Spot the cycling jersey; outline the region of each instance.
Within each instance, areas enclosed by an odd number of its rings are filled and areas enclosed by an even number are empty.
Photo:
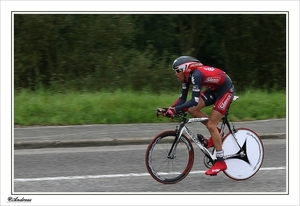
[[[192,70],[187,81],[182,82],[182,91],[180,97],[170,106],[175,108],[176,112],[181,111],[187,111],[188,108],[195,106],[198,104],[200,97],[204,100],[206,106],[214,104],[214,109],[218,111],[223,114],[227,111],[226,110],[231,102],[233,97],[233,90],[234,90],[231,79],[225,72],[220,69],[208,66],[197,66],[196,68],[192,68]],[[190,86],[192,86],[192,98],[186,102]],[[207,89],[201,93],[201,88],[205,87]]]

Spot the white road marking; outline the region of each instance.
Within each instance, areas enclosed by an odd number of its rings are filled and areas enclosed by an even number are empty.
[[[107,178],[126,177],[137,177],[148,176],[151,174],[147,173],[130,173],[128,174],[120,174],[102,175],[96,175],[78,176],[71,176],[53,177],[34,178],[23,178],[15,179],[14,182],[22,182],[41,181],[50,181],[69,180],[88,179],[94,179]],[[267,168],[260,168],[260,172],[262,170],[284,170],[287,168],[285,167],[269,167]],[[190,174],[194,174],[205,173],[205,171],[191,171]]]

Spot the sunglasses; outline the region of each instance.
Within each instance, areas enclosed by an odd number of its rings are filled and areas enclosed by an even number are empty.
[[[177,73],[183,72],[183,71],[186,67],[186,65],[184,64],[182,65],[181,65],[175,68],[174,71]]]
[[[182,69],[175,69],[174,71],[177,73],[179,73],[183,71]]]

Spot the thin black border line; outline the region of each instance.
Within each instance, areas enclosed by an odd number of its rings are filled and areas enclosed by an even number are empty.
[[[289,13],[289,11],[283,11],[285,10],[279,11],[233,11],[188,11],[112,11],[114,10],[106,11],[21,11],[15,10],[17,11],[10,11],[13,13],[20,12],[25,13],[29,13],[34,14],[34,13],[38,14],[47,13],[90,13],[97,13],[101,14],[106,13],[112,13],[116,14],[119,13],[123,14],[127,13],[134,14],[141,14],[142,16],[142,13],[157,14],[161,13],[166,14],[170,13],[179,14],[195,13],[200,15],[202,13],[209,13],[213,15],[219,13],[228,13],[229,16],[231,14],[229,13],[234,13],[243,14],[248,13],[257,14],[272,13],[277,14],[281,12],[284,13]]]
[[[145,192],[143,193],[138,193],[128,192],[131,194],[127,194],[123,192],[117,193],[109,192],[109,194],[96,193],[94,194],[92,193],[82,194],[74,192],[74,194],[70,193],[58,194],[55,193],[51,194],[47,194],[17,193],[13,193],[14,182],[12,177],[11,180],[11,195],[248,195],[289,195],[289,189],[290,185],[289,182],[290,178],[289,173],[289,168],[286,172],[288,175],[286,185],[287,189],[286,194],[275,193],[271,194],[221,194],[217,193],[215,194],[197,193],[193,193],[181,194],[175,193],[171,194],[167,193],[149,194]],[[286,30],[288,33],[286,34],[287,40],[286,46],[287,46],[286,50],[287,54],[286,63],[288,68],[286,68],[287,76],[286,88],[289,98],[289,84],[288,86],[289,78],[289,42],[290,44],[289,37],[290,34],[289,29],[289,11],[246,11],[247,13],[254,12],[253,14],[257,13],[258,15],[264,13],[272,13],[281,12],[286,15],[287,19],[286,20],[287,25],[286,26]],[[202,12],[208,13],[209,12],[223,13],[232,12],[236,13],[238,12],[245,13],[246,12],[241,11],[182,11],[181,12],[188,13],[194,12],[199,14]],[[12,67],[14,59],[12,55],[13,47],[13,42],[14,38],[11,38],[11,79],[13,76],[14,67]],[[13,37],[12,34],[14,34],[13,29],[13,23],[12,19],[15,12],[21,12],[19,11],[11,11],[11,37]],[[111,12],[123,13],[136,12],[141,15],[140,11],[104,11],[106,13]],[[287,149],[287,156],[288,168],[289,166],[289,139],[290,138],[286,137],[288,151]],[[12,78],[11,97],[11,101],[13,104],[14,82]],[[179,13],[180,14],[180,11],[160,11],[159,12],[155,11],[153,15],[160,13],[166,12],[170,13]],[[11,159],[12,161],[13,155],[13,146],[14,139],[12,134],[11,140],[12,145],[11,146]],[[47,13],[52,11],[26,11],[24,13],[35,12],[40,12]],[[103,12],[103,11],[79,11],[81,13]],[[287,123],[286,121],[288,133],[289,135],[289,120],[287,117]],[[13,113],[13,108],[12,106],[11,116],[12,122],[14,122]],[[13,163],[11,162],[11,177],[13,172],[12,167]],[[11,133],[14,129],[13,124],[12,123],[11,129]],[[67,11],[67,13],[78,12],[78,11],[71,11]],[[289,105],[287,109],[288,116],[289,118]],[[54,11],[58,13],[66,11],[64,11]],[[145,11],[145,13],[152,12],[150,11]],[[217,14],[210,14],[213,15],[219,15]],[[288,105],[289,101],[285,104]],[[101,13],[98,14],[101,15]]]

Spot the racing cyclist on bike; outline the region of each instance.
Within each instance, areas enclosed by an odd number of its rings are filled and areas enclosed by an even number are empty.
[[[217,160],[211,168],[204,173],[207,175],[215,175],[219,172],[228,169],[223,157],[224,153],[222,146],[222,142],[220,134],[220,130],[217,126],[230,104],[233,98],[234,87],[230,78],[225,72],[217,68],[203,65],[198,59],[188,56],[181,56],[174,60],[172,67],[177,77],[182,83],[182,91],[180,97],[169,107],[164,115],[171,117],[179,111],[187,111],[192,116],[196,118],[201,117],[209,117],[200,109],[214,104],[211,113],[207,122],[204,122],[211,136],[207,141],[202,135],[198,135],[200,142],[207,148],[214,146],[216,150]],[[192,86],[192,98],[186,102],[187,98],[190,85]],[[207,89],[203,91],[200,91],[203,86]]]

